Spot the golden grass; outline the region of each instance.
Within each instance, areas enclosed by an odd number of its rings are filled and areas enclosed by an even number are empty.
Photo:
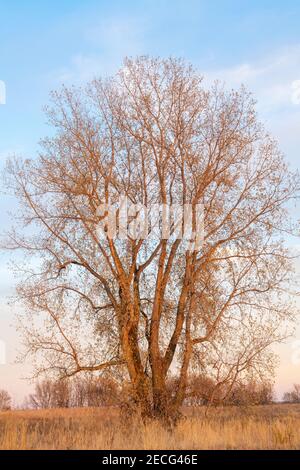
[[[139,449],[265,449],[300,449],[300,405],[272,405],[238,409],[231,407],[212,409],[206,417],[203,409],[190,409],[186,411],[186,416],[171,433],[158,423],[150,423],[144,426],[139,423],[125,424],[121,422],[117,409],[66,409],[29,411],[12,411],[0,413],[0,449]]]

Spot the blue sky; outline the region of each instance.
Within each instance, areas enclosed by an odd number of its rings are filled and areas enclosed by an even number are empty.
[[[38,139],[47,132],[41,107],[47,102],[49,91],[64,82],[77,82],[90,78],[95,74],[110,74],[121,62],[124,55],[148,54],[164,56],[179,55],[191,60],[202,72],[215,71],[215,76],[222,78],[221,71],[243,64],[254,64],[265,61],[282,50],[299,44],[299,29],[300,3],[294,1],[213,1],[190,0],[88,1],[15,1],[1,1],[0,10],[1,17],[0,40],[0,79],[6,82],[7,90],[7,106],[0,108],[0,154],[15,151],[30,154],[35,151]]]
[[[164,56],[181,56],[192,62],[206,77],[208,83],[216,78],[223,80],[230,86],[239,86],[243,81],[254,94],[258,101],[258,108],[261,118],[276,137],[292,166],[297,166],[299,159],[300,137],[300,94],[298,88],[300,77],[300,33],[299,29],[300,3],[294,0],[254,0],[250,1],[224,0],[141,0],[137,1],[99,0],[32,1],[2,0],[0,4],[0,80],[5,81],[7,92],[7,103],[0,106],[0,168],[8,155],[14,153],[27,157],[34,156],[38,148],[38,140],[50,131],[46,128],[42,107],[47,103],[49,92],[62,84],[81,83],[97,75],[106,75],[114,72],[121,64],[123,57],[144,54]],[[2,380],[12,391],[20,370],[12,363],[18,341],[12,326],[11,310],[5,304],[5,294],[13,288],[13,282],[5,264],[6,259],[3,255],[0,267],[0,293],[1,297],[0,336],[7,343],[9,365],[0,367],[0,387]],[[291,365],[289,345],[280,350],[282,362],[277,381],[282,388],[292,381],[292,374],[299,374],[300,366]],[[8,223],[5,211],[9,200],[0,194],[0,204],[2,227]],[[18,381],[18,391],[25,389]]]

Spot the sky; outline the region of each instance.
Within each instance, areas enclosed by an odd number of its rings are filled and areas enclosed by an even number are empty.
[[[145,0],[131,1],[105,0],[52,0],[34,1],[0,0],[0,102],[4,83],[6,91],[6,104],[0,104],[0,170],[4,167],[7,157],[14,154],[23,158],[34,157],[38,149],[38,140],[51,132],[45,121],[43,106],[47,104],[50,90],[59,88],[63,83],[67,85],[83,83],[97,76],[110,75],[119,68],[125,56],[149,55],[165,57],[183,57],[192,63],[204,76],[207,84],[216,79],[224,80],[229,87],[237,87],[243,83],[255,96],[260,119],[277,139],[291,166],[295,169],[299,160],[300,138],[300,32],[299,27],[300,3],[293,0],[243,0]],[[33,386],[21,378],[29,374],[31,364],[15,364],[16,352],[21,349],[21,338],[15,330],[14,314],[16,309],[8,304],[8,297],[13,294],[15,282],[8,265],[8,254],[0,254],[0,388],[9,389],[18,404]],[[277,350],[281,359],[276,378],[276,388],[278,396],[295,382],[300,382],[300,327],[294,337]],[[1,190],[0,196],[0,233],[9,226],[8,207],[14,214],[15,202]],[[300,240],[288,240],[295,250]],[[3,348],[7,352],[4,359]]]

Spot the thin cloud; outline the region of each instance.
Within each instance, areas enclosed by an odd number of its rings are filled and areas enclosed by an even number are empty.
[[[228,86],[236,87],[243,83],[253,92],[258,101],[258,106],[261,111],[265,113],[270,113],[282,111],[288,108],[292,109],[297,104],[300,104],[300,100],[296,103],[295,95],[299,93],[298,88],[295,90],[295,84],[299,83],[300,77],[300,45],[298,44],[291,47],[285,48],[278,51],[274,54],[253,63],[245,63],[239,64],[233,67],[217,70],[209,70],[206,75],[209,82],[216,77],[226,82]]]
[[[96,52],[87,55],[83,54],[78,54],[72,57],[68,66],[62,69],[57,72],[57,81],[65,83],[80,83],[85,82],[99,75],[104,76],[112,74],[120,65],[125,56],[134,56],[142,54],[144,50],[144,36],[147,29],[147,23],[143,18],[139,17],[134,18],[116,17],[111,17],[103,20],[94,25],[84,32],[84,37]]]
[[[207,70],[204,74],[205,80],[208,85],[216,79],[225,82],[226,87],[235,89],[244,84],[257,101],[257,108],[260,118],[265,124],[267,129],[277,138],[280,148],[286,155],[290,163],[297,167],[299,162],[300,134],[300,87],[298,88],[300,77],[300,44],[283,48],[269,56],[260,59],[251,63],[242,63],[235,66],[221,69]]]

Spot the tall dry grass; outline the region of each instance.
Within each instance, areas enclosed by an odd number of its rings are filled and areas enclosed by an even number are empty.
[[[0,413],[0,449],[7,449],[150,449],[286,449],[300,449],[300,405],[273,405],[239,409],[232,407],[212,409],[206,416],[203,409],[187,410],[185,417],[172,432],[165,429],[158,423],[151,423],[144,425],[138,422],[126,423],[122,422],[117,409],[82,409],[26,411],[14,411]]]

